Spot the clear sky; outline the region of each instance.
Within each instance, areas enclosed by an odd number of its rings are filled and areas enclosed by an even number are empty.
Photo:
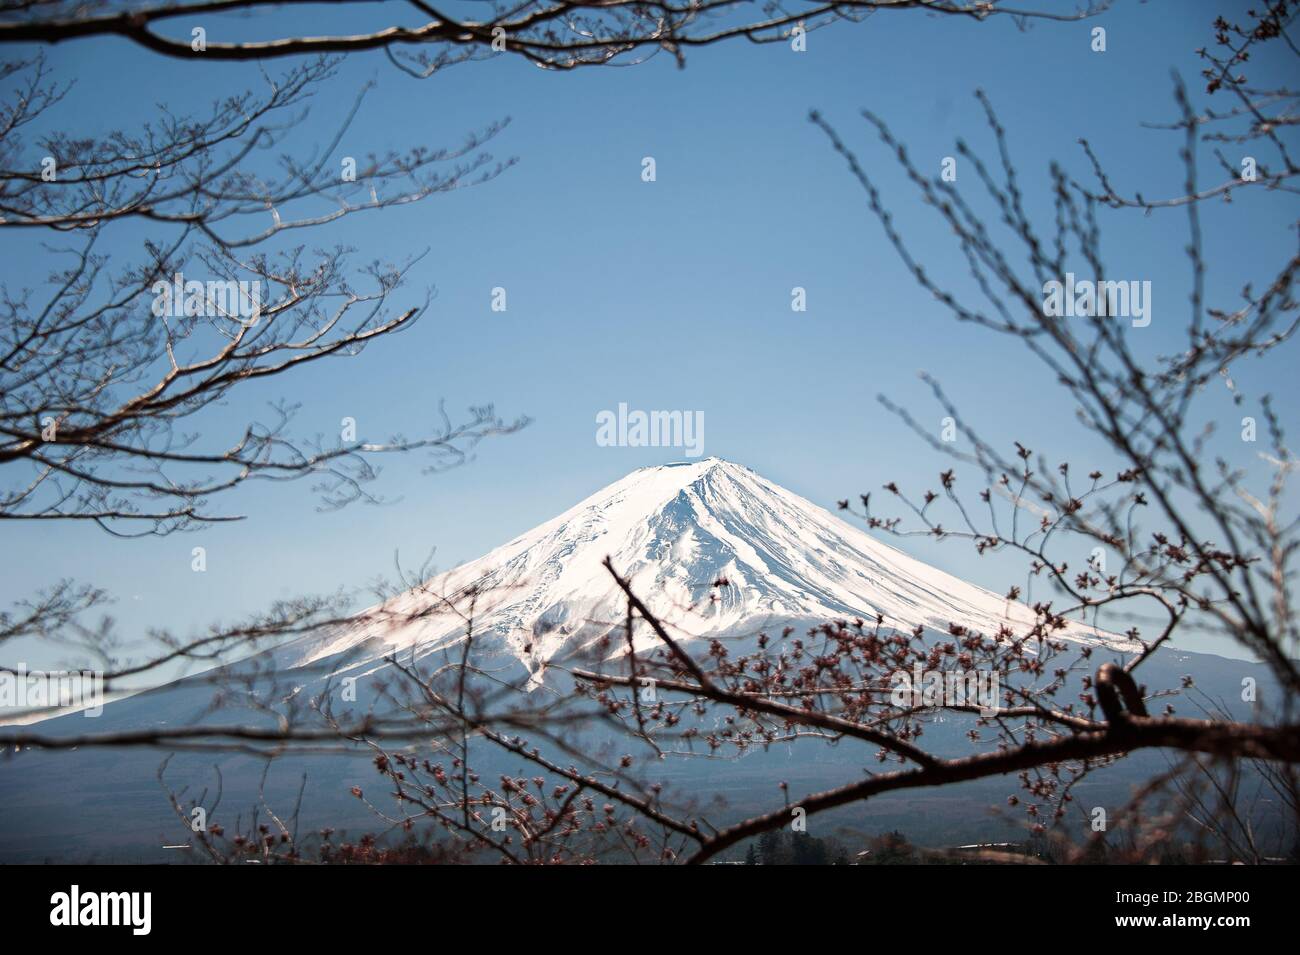
[[[1232,3],[1118,1],[1116,9],[1086,24],[1038,23],[1023,32],[1001,17],[985,24],[913,13],[882,15],[812,33],[805,53],[741,42],[692,52],[683,71],[663,55],[636,67],[551,74],[509,59],[464,65],[422,82],[397,73],[380,54],[353,56],[315,101],[298,143],[320,144],[366,80],[377,82],[339,156],[418,144],[452,145],[493,119],[512,120],[490,149],[519,163],[494,182],[408,207],[355,216],[310,241],[355,245],[357,263],[427,251],[395,305],[418,304],[427,285],[438,295],[417,327],[354,358],[260,385],[203,419],[205,436],[228,445],[253,409],[278,397],[301,403],[298,433],[336,432],[343,416],[355,417],[362,437],[419,432],[444,398],[452,410],[492,401],[502,415],[533,418],[525,432],[484,443],[469,466],[434,478],[420,475],[421,458],[388,462],[376,488],[396,503],[320,514],[307,484],[249,486],[219,503],[249,520],[156,540],[118,541],[83,523],[0,526],[0,600],[7,604],[58,578],[72,576],[111,590],[124,633],[162,625],[186,632],[259,609],[277,597],[354,586],[391,571],[394,554],[417,564],[435,546],[440,569],[474,557],[556,514],[634,468],[681,458],[680,449],[598,447],[595,415],[618,406],[704,412],[704,453],[737,461],[826,507],[893,479],[920,489],[947,465],[874,401],[884,391],[939,427],[918,370],[937,374],[969,420],[999,442],[1015,438],[1083,469],[1114,466],[1075,425],[1071,406],[1015,343],[956,323],[907,277],[842,162],[806,115],[817,107],[882,180],[901,227],[958,288],[966,269],[938,220],[916,200],[856,111],[866,106],[890,122],[920,165],[937,170],[959,135],[987,152],[991,145],[973,91],[986,89],[1007,127],[1033,211],[1045,209],[1048,162],[1058,158],[1081,178],[1088,172],[1076,139],[1088,136],[1120,184],[1153,197],[1178,190],[1177,135],[1140,125],[1173,118],[1171,69],[1199,91],[1197,48],[1211,43],[1213,17]],[[50,125],[87,134],[149,120],[157,103],[185,110],[257,83],[249,67],[177,62],[107,39],[50,49],[55,75],[78,80]],[[1153,325],[1141,331],[1143,352],[1168,352],[1184,331],[1188,288],[1185,216],[1105,212],[1105,247],[1113,276],[1153,281]],[[1295,240],[1290,203],[1262,190],[1238,196],[1229,220],[1218,207],[1205,211],[1210,300],[1232,305],[1243,282],[1271,275]],[[903,544],[913,554],[1000,592],[1017,579],[962,545]],[[38,281],[50,266],[29,235],[2,236],[3,280],[12,288]],[[1285,417],[1298,397],[1293,368],[1253,364],[1246,390],[1273,390]],[[1212,393],[1202,407],[1227,435],[1216,450],[1246,464],[1253,449],[1236,440],[1241,413]],[[337,12],[323,7],[300,19],[302,33],[343,28]],[[208,573],[190,572],[190,549],[207,548]],[[791,287],[807,288],[807,312],[790,311]],[[1090,29],[1107,28],[1107,52],[1090,51]],[[489,309],[494,286],[508,289],[508,312]],[[642,157],[656,158],[657,182],[641,181]],[[975,191],[975,176],[959,169],[960,187]],[[1223,175],[1206,165],[1206,185]]]

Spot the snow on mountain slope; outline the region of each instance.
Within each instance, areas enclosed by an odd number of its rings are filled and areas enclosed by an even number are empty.
[[[371,660],[396,649],[424,652],[441,648],[463,636],[464,622],[453,613],[438,612],[439,597],[477,583],[481,591],[474,630],[533,671],[557,654],[599,638],[624,618],[625,603],[602,563],[607,555],[650,608],[686,639],[745,634],[786,623],[884,615],[886,625],[905,630],[920,625],[944,631],[952,621],[991,634],[1004,622],[1021,630],[1033,623],[1032,610],[917,561],[740,465],[714,458],[642,469],[606,487],[568,511],[483,556],[383,605],[389,617],[285,647],[284,663],[300,666],[349,649]],[[1131,641],[1080,623],[1061,633],[1062,638],[1128,649]],[[649,647],[656,639],[645,629],[637,644]],[[713,587],[720,577],[729,585]]]

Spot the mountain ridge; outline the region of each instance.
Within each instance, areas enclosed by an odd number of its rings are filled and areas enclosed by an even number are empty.
[[[420,654],[446,648],[462,637],[466,626],[455,614],[429,613],[432,602],[450,603],[473,587],[477,595],[476,640],[514,658],[534,673],[562,654],[593,643],[621,623],[627,604],[603,564],[607,556],[653,613],[688,641],[738,635],[789,622],[884,616],[885,627],[909,630],[919,625],[942,633],[953,623],[991,634],[1003,624],[1027,630],[1036,620],[1032,610],[915,559],[738,463],[714,457],[637,469],[514,539],[362,614],[372,621],[285,646],[280,662],[299,667],[360,647],[371,660],[404,649]],[[1074,620],[1057,637],[1122,650],[1137,649],[1133,641]],[[649,632],[636,636],[638,649],[650,648],[656,639]]]
[[[327,691],[336,715],[387,707],[385,685],[400,685],[385,655],[403,646],[415,655],[453,648],[464,633],[447,615],[427,613],[441,591],[457,592],[495,572],[493,594],[475,632],[475,664],[499,686],[539,688],[564,695],[564,666],[545,666],[623,626],[622,594],[600,563],[611,550],[616,567],[683,640],[746,635],[771,624],[813,625],[880,609],[930,617],[934,629],[945,628],[951,611],[971,610],[964,622],[978,630],[1032,611],[909,557],[808,501],[729,461],[709,460],[639,469],[488,553],[385,602],[396,623],[358,622],[268,652],[228,666],[230,690],[219,709],[212,704],[222,686],[205,673],[111,703],[91,726],[78,714],[49,719],[42,728],[52,737],[199,724],[276,727],[277,713],[293,705],[309,713],[312,700]],[[83,858],[176,861],[162,846],[176,842],[177,817],[159,791],[160,754],[147,748],[26,749],[12,772],[0,775],[0,862]],[[271,774],[264,759],[236,752],[178,752],[167,764],[167,785],[199,792],[221,780],[224,806],[296,805],[306,796],[303,825],[371,831],[374,816],[351,792],[374,784],[370,763],[304,751],[279,756]],[[862,763],[844,748],[783,746],[749,753],[720,778],[717,762],[687,760],[662,767],[665,784],[696,797],[737,800],[719,820],[733,823],[763,809],[760,794],[776,777],[813,792],[860,778]],[[987,806],[1005,794],[973,784],[927,796],[929,811],[916,812],[914,794],[883,795],[846,811],[848,820],[884,829],[879,812],[892,813],[921,838],[968,841],[992,839]],[[1232,706],[1246,677],[1257,680],[1266,699],[1275,691],[1267,669],[1260,664],[1163,647],[1144,664],[1143,677],[1153,689],[1176,688],[1193,675],[1196,692]],[[1137,754],[1106,770],[1106,782],[1092,781],[1094,799],[1119,803],[1164,763],[1158,754]],[[931,726],[928,741],[943,756],[970,752],[960,723]],[[1061,637],[1103,644],[1117,656],[1132,644],[1080,624]],[[518,774],[522,770],[510,754],[497,754],[480,771]],[[355,701],[347,703],[339,688],[346,677],[357,677]],[[682,588],[680,601],[664,596],[656,582]],[[890,586],[872,594],[860,573]],[[719,575],[731,574],[732,584],[714,587]],[[758,580],[755,560],[772,572]],[[496,652],[506,667],[482,660]],[[648,626],[637,640],[654,643]],[[620,632],[611,652],[626,647]],[[1243,702],[1237,718],[1251,718]]]

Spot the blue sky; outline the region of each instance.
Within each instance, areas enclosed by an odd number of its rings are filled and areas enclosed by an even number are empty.
[[[920,165],[935,169],[960,135],[987,152],[991,144],[972,91],[985,88],[1006,124],[1032,209],[1042,210],[1052,158],[1086,175],[1077,139],[1086,134],[1120,183],[1151,196],[1173,193],[1181,179],[1176,136],[1140,125],[1172,118],[1171,69],[1199,90],[1197,48],[1212,42],[1211,22],[1224,3],[1125,2],[1088,24],[1036,24],[1024,32],[1002,18],[982,24],[903,12],[812,33],[805,53],[741,43],[692,52],[683,71],[664,56],[632,68],[551,74],[508,60],[463,65],[423,82],[398,74],[380,54],[352,56],[316,100],[298,143],[319,144],[366,80],[377,82],[339,155],[460,142],[466,132],[509,116],[491,152],[519,163],[494,182],[408,207],[353,217],[320,237],[357,246],[356,263],[429,251],[413,271],[405,299],[417,305],[428,285],[438,296],[417,327],[354,358],[254,388],[204,420],[205,436],[229,444],[250,412],[279,397],[301,403],[298,433],[336,432],[343,416],[356,417],[363,438],[419,432],[445,398],[450,410],[493,401],[502,415],[533,418],[525,432],[484,443],[469,466],[434,478],[420,475],[421,458],[387,462],[377,490],[397,503],[319,514],[307,483],[247,487],[219,504],[249,520],[160,539],[118,541],[86,525],[2,527],[0,600],[7,604],[60,577],[73,576],[110,590],[124,633],[162,625],[184,632],[257,610],[278,597],[359,585],[391,570],[395,552],[418,564],[435,546],[440,569],[474,557],[543,521],[634,468],[681,458],[674,449],[597,447],[595,414],[618,406],[703,411],[706,453],[737,461],[826,507],[892,480],[921,489],[946,465],[874,400],[883,391],[939,425],[917,371],[930,370],[990,439],[1019,439],[1081,468],[1112,467],[1042,371],[1014,343],[956,323],[906,276],[848,172],[806,114],[817,107],[880,178],[901,227],[960,288],[964,268],[938,220],[917,202],[856,111],[865,106],[888,120]],[[89,134],[148,120],[157,102],[190,109],[253,83],[247,67],[181,63],[111,40],[57,46],[47,54],[58,75],[78,80],[50,123]],[[1141,339],[1144,352],[1168,351],[1183,332],[1187,286],[1185,217],[1117,211],[1102,219],[1113,275],[1153,281],[1155,318]],[[1280,197],[1260,193],[1205,212],[1211,299],[1226,305],[1244,281],[1264,278],[1282,259],[1257,261],[1257,250],[1290,248],[1293,216]],[[913,554],[1000,592],[1020,577],[958,545],[903,544]],[[29,235],[0,242],[11,289],[49,268]],[[1297,404],[1294,374],[1277,362],[1251,366],[1249,392],[1273,391],[1283,412]],[[1250,450],[1234,439],[1241,414],[1212,393],[1202,407],[1228,434],[1217,450],[1245,464]],[[317,33],[345,27],[336,11],[321,7],[300,29]],[[190,572],[190,549],[208,549],[208,573]],[[791,287],[807,288],[808,312],[790,311]],[[508,289],[508,312],[489,310],[492,287]],[[1106,27],[1108,51],[1091,52],[1089,31]],[[657,182],[641,181],[641,157],[656,158]],[[33,647],[28,664],[48,662]]]

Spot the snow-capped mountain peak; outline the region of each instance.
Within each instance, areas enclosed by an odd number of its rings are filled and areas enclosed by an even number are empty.
[[[919,625],[942,631],[955,622],[991,635],[1003,622],[1023,631],[1034,622],[1031,609],[922,563],[743,466],[716,457],[637,469],[556,517],[478,559],[439,576],[385,605],[401,623],[372,623],[299,646],[294,662],[305,663],[363,644],[378,653],[399,649],[435,650],[462,637],[464,622],[453,614],[419,613],[431,602],[475,586],[480,593],[474,629],[534,670],[556,655],[597,639],[622,622],[627,604],[603,564],[607,556],[651,610],[686,639],[744,635],[787,624],[884,615],[886,625],[903,630]],[[1061,638],[1126,648],[1127,640],[1080,623],[1061,633]],[[648,647],[656,639],[647,632],[637,642]]]

